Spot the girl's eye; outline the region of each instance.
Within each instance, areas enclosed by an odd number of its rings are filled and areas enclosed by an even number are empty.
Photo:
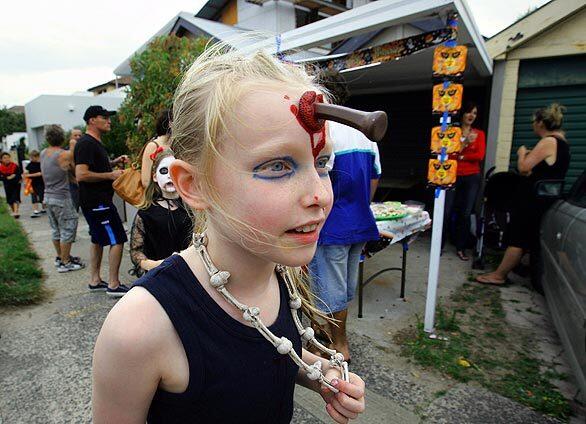
[[[330,162],[330,156],[321,156],[317,158],[315,162],[315,166],[318,171],[318,173],[325,175],[332,170],[332,165]]]
[[[253,171],[254,177],[264,179],[273,179],[280,178],[292,175],[295,170],[295,165],[289,161],[285,159],[279,159],[275,160],[269,161],[256,167]]]
[[[168,168],[166,167],[164,167],[160,169],[159,172],[160,174],[164,175],[168,174]]]

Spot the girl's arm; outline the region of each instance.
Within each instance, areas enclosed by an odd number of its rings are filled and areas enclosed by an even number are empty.
[[[164,327],[160,319],[162,308],[146,290],[139,287],[133,289],[114,306],[105,321],[97,340],[93,357],[93,391],[92,396],[93,422],[97,424],[115,423],[126,424],[144,424],[152,398],[162,378],[161,367],[165,345]]]
[[[326,403],[326,411],[335,422],[343,424],[347,423],[349,419],[354,419],[365,410],[365,385],[362,379],[355,374],[349,373],[350,381],[348,382],[341,380],[340,372],[336,369],[329,366],[329,362],[325,359],[311,353],[303,349],[302,354],[302,358],[305,363],[312,364],[318,360],[322,363],[322,371],[327,379],[340,391],[335,394],[324,386],[320,386],[316,381],[309,380],[303,371],[299,370],[297,377],[297,383],[317,392],[320,394]]]
[[[130,243],[130,253],[131,261],[145,271],[155,268],[163,262],[162,260],[149,260],[144,251],[145,242],[144,241],[145,233],[144,222],[141,217],[137,213],[134,223],[132,227]]]
[[[318,361],[322,362],[322,371],[325,375],[325,372],[330,369],[329,361],[314,354],[310,352],[303,348],[302,353],[302,360],[308,364],[312,364]],[[297,374],[296,383],[302,386],[312,390],[319,393],[320,391],[320,384],[313,380],[310,380],[302,369],[300,369]]]
[[[141,161],[141,182],[144,189],[147,188],[152,178],[152,167],[153,161],[150,159],[150,155],[157,149],[157,144],[151,141],[149,141],[144,149]]]

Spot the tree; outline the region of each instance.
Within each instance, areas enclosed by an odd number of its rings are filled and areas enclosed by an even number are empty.
[[[107,139],[111,150],[120,146],[120,140],[123,136],[126,144],[131,153],[136,155],[145,143],[155,135],[155,125],[157,117],[162,110],[169,109],[172,105],[173,95],[184,73],[192,63],[204,50],[208,39],[201,37],[196,38],[178,37],[174,35],[157,37],[149,45],[146,50],[132,58],[130,64],[133,76],[133,80],[129,88],[129,93],[119,109],[116,122],[112,121],[112,132]]]
[[[0,109],[0,139],[6,136],[15,132],[22,132],[26,131],[25,116],[21,113],[13,112],[4,107],[5,108]]]

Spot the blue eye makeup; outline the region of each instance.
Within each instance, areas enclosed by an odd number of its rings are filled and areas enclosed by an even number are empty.
[[[297,168],[297,164],[293,158],[289,157],[282,157],[269,160],[258,165],[253,170],[253,177],[261,179],[278,179],[292,176],[295,172]]]

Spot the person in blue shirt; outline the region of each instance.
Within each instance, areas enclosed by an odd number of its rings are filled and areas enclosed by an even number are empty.
[[[333,167],[330,174],[334,196],[333,208],[320,234],[316,253],[309,266],[313,294],[317,296],[316,304],[322,311],[330,314],[337,322],[328,324],[332,341],[332,348],[340,352],[349,360],[350,354],[346,331],[347,308],[355,293],[358,281],[358,272],[361,253],[367,241],[379,239],[379,234],[374,217],[370,209],[370,203],[374,195],[381,173],[380,159],[377,145],[357,130],[329,120],[328,125],[329,134],[333,144]],[[340,94],[340,86],[344,83],[337,82],[333,88]],[[325,81],[321,83],[329,90],[332,85]],[[337,96],[339,103],[343,94]]]

